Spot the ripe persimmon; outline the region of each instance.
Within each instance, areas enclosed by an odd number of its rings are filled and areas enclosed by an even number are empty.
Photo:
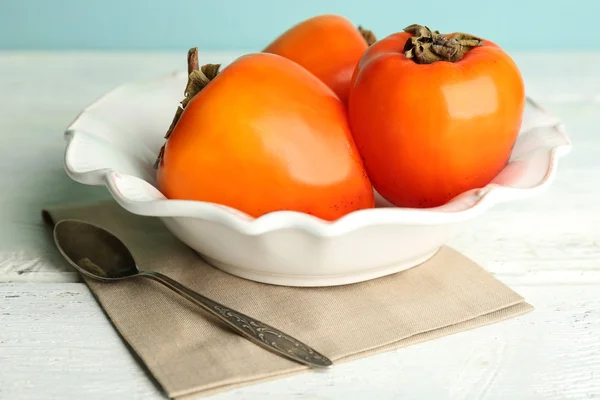
[[[403,32],[395,33],[379,41],[366,51],[355,71],[348,106],[349,120],[356,144],[374,188],[391,203],[400,207],[438,207],[465,191],[486,186],[506,166],[521,125],[525,102],[524,82],[517,66],[507,53],[494,43],[463,33],[443,35],[418,25],[412,25]]]
[[[265,48],[262,52],[277,54],[290,59],[301,65],[327,84],[346,105],[353,71],[364,52],[377,39],[371,31],[353,25],[349,20],[341,16],[327,14],[313,17],[305,20],[293,26],[279,36]]]
[[[351,136],[344,106],[330,88],[299,65],[281,56],[263,53],[248,54],[238,58],[219,72],[220,66],[208,64],[197,70],[197,49],[192,49],[188,55],[190,76],[183,101],[166,136],[167,140],[157,159],[157,181],[159,190],[169,199],[197,200],[225,205],[257,217],[273,211],[288,210],[306,213],[327,220],[334,220],[353,211],[374,206],[373,190]]]

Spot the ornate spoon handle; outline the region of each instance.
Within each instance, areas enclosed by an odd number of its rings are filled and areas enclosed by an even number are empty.
[[[221,320],[247,339],[280,355],[312,367],[327,367],[333,364],[328,358],[296,339],[270,326],[241,313],[209,299],[193,291],[167,276],[151,271],[141,271],[140,274],[161,283],[170,289],[196,304]]]

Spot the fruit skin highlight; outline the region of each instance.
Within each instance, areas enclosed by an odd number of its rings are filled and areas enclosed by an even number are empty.
[[[341,16],[328,14],[313,17],[298,23],[283,33],[266,47],[263,52],[271,53],[280,55],[296,62],[316,76],[332,89],[345,105],[346,105],[353,72],[362,55],[376,39],[375,35],[370,31],[354,25],[347,19]]]

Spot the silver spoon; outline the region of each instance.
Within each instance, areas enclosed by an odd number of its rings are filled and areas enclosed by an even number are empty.
[[[72,266],[84,275],[103,281],[113,281],[141,276],[149,278],[162,284],[221,320],[244,337],[280,355],[312,367],[327,367],[333,364],[328,358],[294,338],[270,326],[207,298],[197,293],[168,277],[157,272],[139,270],[132,255],[124,244],[116,237],[104,229],[82,221],[74,220],[61,220],[54,226],[54,240],[59,250]]]

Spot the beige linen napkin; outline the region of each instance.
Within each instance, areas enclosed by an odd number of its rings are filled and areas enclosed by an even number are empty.
[[[451,248],[443,248],[432,259],[417,267],[389,276],[357,284],[322,288],[299,288],[275,286],[248,281],[225,273],[207,264],[192,250],[176,239],[158,219],[132,215],[111,201],[92,205],[44,210],[44,218],[51,224],[62,219],[80,219],[102,226],[121,238],[132,252],[140,268],[158,271],[215,300],[280,329],[320,351],[337,363],[363,357],[499,321],[528,312],[533,309],[522,297],[500,282],[475,263]],[[192,398],[305,371],[305,367],[271,353],[217,324],[194,305],[152,281],[142,278],[112,283],[105,283],[84,279],[116,328],[171,398]]]

